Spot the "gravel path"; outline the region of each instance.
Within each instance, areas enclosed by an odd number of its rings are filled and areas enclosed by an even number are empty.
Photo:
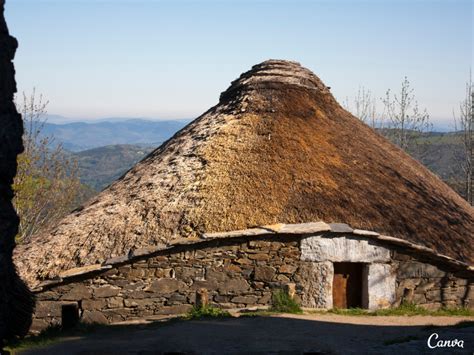
[[[425,316],[403,317],[386,317],[323,315],[281,315],[269,317],[245,317],[214,320],[174,321],[149,326],[133,325],[116,329],[112,327],[104,329],[78,339],[69,339],[48,347],[29,351],[21,354],[162,354],[170,353],[179,354],[238,354],[242,353],[289,354],[393,354],[402,352],[406,354],[467,353],[472,354],[474,350],[474,327],[455,328],[451,326],[464,320],[474,321],[473,317],[433,317]],[[439,339],[458,339],[464,341],[464,348],[428,349],[426,340],[434,331],[439,335]],[[436,328],[426,327],[435,324]]]

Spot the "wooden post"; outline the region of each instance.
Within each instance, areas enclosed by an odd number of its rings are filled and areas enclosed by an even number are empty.
[[[202,308],[207,306],[209,302],[209,297],[207,289],[203,288],[196,290],[196,307],[198,308]]]
[[[296,293],[296,285],[293,283],[289,283],[284,286],[284,290],[287,294],[289,297],[293,299]]]

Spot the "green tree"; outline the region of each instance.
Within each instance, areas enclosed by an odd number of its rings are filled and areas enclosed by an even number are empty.
[[[42,134],[44,130],[46,109],[48,102],[43,99],[42,95],[37,96],[34,89],[30,96],[23,93],[21,103],[16,103],[18,111],[22,114],[25,132],[23,136],[24,152],[17,157],[18,168],[13,187],[15,194],[13,202],[20,219],[19,233],[16,239],[20,242],[28,242],[32,236],[50,226],[64,216],[84,200],[87,194],[84,186],[80,183],[77,162],[73,157],[64,150],[61,144],[56,144],[53,137]]]

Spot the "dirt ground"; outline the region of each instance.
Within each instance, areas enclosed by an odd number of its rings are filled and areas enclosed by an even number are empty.
[[[310,315],[288,315],[192,320],[176,320],[148,325],[135,325],[102,328],[94,333],[78,338],[65,339],[59,343],[43,348],[26,351],[21,354],[151,354],[295,354],[402,354],[465,353],[472,354],[474,350],[474,327],[452,327],[463,320],[474,321],[473,317],[392,316],[388,317],[323,315]],[[464,349],[458,347],[430,349],[427,345],[428,336],[436,332],[441,340],[463,340]]]

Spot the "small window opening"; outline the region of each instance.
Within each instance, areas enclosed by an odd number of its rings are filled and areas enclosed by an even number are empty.
[[[74,327],[79,321],[79,311],[78,304],[76,303],[74,304],[70,304],[62,305],[62,313],[61,311],[62,317],[61,322],[63,330],[64,329],[66,329]]]

